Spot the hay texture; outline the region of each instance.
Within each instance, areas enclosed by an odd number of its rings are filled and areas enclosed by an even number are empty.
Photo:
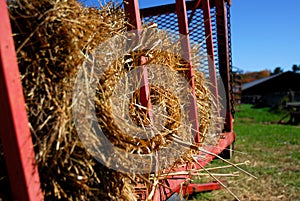
[[[46,200],[62,199],[81,200],[99,197],[112,200],[120,198],[128,199],[133,196],[126,192],[125,182],[122,175],[96,163],[81,144],[76,133],[72,122],[71,107],[72,89],[77,67],[83,62],[84,54],[94,48],[98,44],[124,29],[124,16],[122,12],[108,6],[100,10],[83,8],[80,4],[74,1],[35,0],[37,1],[8,1],[18,60],[32,135],[34,140],[42,187]]]
[[[72,100],[74,83],[78,69],[82,64],[87,54],[91,53],[98,45],[116,35],[123,35],[127,29],[124,12],[110,4],[98,9],[82,7],[76,0],[30,0],[15,1],[11,0],[8,4],[13,32],[28,114],[41,181],[42,189],[46,200],[55,200],[59,199],[72,200],[136,200],[134,193],[134,187],[139,182],[145,183],[152,190],[152,182],[147,174],[137,175],[115,171],[98,162],[91,155],[83,145],[77,134],[72,116]],[[135,52],[128,56],[132,61],[127,63],[127,59],[121,58],[110,67],[99,80],[95,97],[96,111],[99,124],[105,135],[114,145],[130,153],[150,154],[168,145],[172,141],[171,136],[175,135],[186,141],[192,142],[191,136],[185,135],[186,126],[181,129],[186,114],[182,110],[182,104],[174,93],[176,83],[168,90],[163,87],[150,86],[150,93],[152,104],[157,106],[158,113],[168,117],[161,122],[157,121],[155,127],[159,127],[151,138],[141,139],[129,135],[128,131],[120,129],[120,124],[128,125],[126,121],[117,121],[113,113],[121,107],[129,108],[129,124],[134,124],[141,128],[148,126],[150,121],[145,108],[140,107],[139,91],[132,91],[129,99],[116,101],[113,105],[110,101],[115,93],[122,93],[115,90],[126,86],[125,81],[121,82],[125,75],[140,64],[137,58],[144,56],[148,58],[147,64],[164,65],[170,71],[184,76],[186,66],[178,56],[170,55],[165,51],[149,51]],[[208,133],[211,126],[212,110],[212,100],[203,74],[196,71],[195,76],[197,104],[199,115],[200,132],[203,140]],[[172,45],[166,34],[164,44]],[[156,41],[149,40],[148,45]],[[180,45],[175,43],[174,47]]]

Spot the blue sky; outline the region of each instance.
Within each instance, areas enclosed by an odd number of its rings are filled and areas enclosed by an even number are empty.
[[[231,12],[232,31],[233,65],[249,71],[254,70],[273,69],[278,66],[284,68],[284,70],[290,70],[293,64],[300,64],[300,0],[233,0]]]
[[[300,65],[300,0],[232,0],[231,16],[232,32],[233,65],[240,68],[245,71],[249,71],[272,70],[276,67],[281,67],[286,71],[291,69],[293,64]],[[140,0],[139,3],[141,8],[165,4],[174,3],[176,0]],[[97,0],[87,0],[86,3],[97,2]]]

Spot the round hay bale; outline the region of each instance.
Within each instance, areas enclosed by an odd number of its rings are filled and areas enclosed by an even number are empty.
[[[18,60],[31,130],[35,147],[36,156],[40,174],[42,189],[46,200],[66,199],[71,200],[89,200],[101,197],[105,200],[117,200],[121,198],[128,200],[132,198],[132,189],[124,174],[111,170],[95,161],[82,145],[75,131],[71,113],[72,93],[75,76],[78,66],[83,62],[85,53],[90,51],[101,42],[126,29],[124,18],[124,13],[120,10],[108,5],[100,9],[85,8],[74,0],[63,1],[49,0],[35,0],[31,1],[7,1],[8,5],[17,53]]]
[[[41,181],[43,192],[46,200],[64,199],[69,200],[93,200],[101,198],[103,200],[136,200],[134,193],[134,187],[137,181],[145,182],[151,190],[151,182],[147,175],[137,175],[115,171],[97,162],[85,148],[78,137],[72,118],[72,92],[78,68],[86,58],[84,57],[100,44],[115,35],[125,33],[126,29],[125,15],[122,10],[111,5],[107,5],[99,9],[85,8],[74,0],[44,0],[20,1],[8,0],[8,5],[24,92],[27,109]],[[190,142],[191,138],[178,130],[183,118],[179,98],[174,95],[173,91],[162,87],[150,85],[150,95],[153,105],[163,108],[160,114],[169,117],[158,124],[162,127],[149,139],[139,139],[131,136],[119,129],[112,114],[115,106],[110,104],[110,98],[114,96],[114,91],[122,77],[132,69],[128,68],[125,60],[121,58],[114,67],[112,67],[101,77],[95,101],[99,124],[107,137],[116,146],[129,152],[147,154],[167,146],[171,139],[169,138],[172,133],[178,135]],[[195,80],[197,104],[199,115],[200,131],[203,141],[211,125],[212,111],[212,100],[204,76],[199,72],[195,71]],[[169,70],[178,73],[184,77],[184,65],[178,56],[161,51],[135,52],[131,58],[148,57],[148,63],[167,66]],[[135,91],[127,103],[130,120],[139,127],[147,127],[150,121],[145,109],[137,106],[142,104],[139,99],[139,91]],[[165,45],[172,44],[166,35]],[[132,64],[133,69],[139,64]],[[133,60],[138,63],[138,58]]]

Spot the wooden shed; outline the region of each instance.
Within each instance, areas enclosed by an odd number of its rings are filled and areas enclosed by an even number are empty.
[[[268,106],[272,107],[284,104],[287,102],[291,102],[300,101],[300,74],[289,71],[285,72],[274,75],[247,83],[242,85],[242,103],[249,103],[261,106]]]

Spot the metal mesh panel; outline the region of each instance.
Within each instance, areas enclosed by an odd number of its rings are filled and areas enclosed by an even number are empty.
[[[209,75],[208,63],[206,43],[204,20],[203,12],[202,9],[196,9],[192,20],[189,25],[189,29],[191,45],[193,50],[197,50],[196,55],[201,59],[197,61],[193,60],[193,65],[196,67],[207,76]],[[152,16],[143,18],[144,25],[153,22],[158,24],[158,29],[162,29],[177,35],[179,34],[178,22],[176,13],[171,13],[167,14],[163,14],[156,16]],[[216,20],[216,13],[215,8],[211,8],[211,13],[213,32],[214,50],[216,67],[218,67],[217,44]],[[189,17],[192,11],[189,9],[187,13]]]
[[[217,27],[216,12],[216,8],[214,7],[210,9],[211,22],[212,30],[212,35],[214,50],[214,57],[216,69],[217,75],[219,78],[219,66],[218,49],[217,32]]]
[[[208,74],[208,61],[206,56],[207,54],[206,48],[205,33],[204,21],[203,12],[201,9],[197,9],[194,14],[193,19],[189,25],[189,31],[190,35],[191,46],[198,47],[197,50],[197,55],[200,60],[198,61],[193,61],[193,65],[196,65],[199,69],[200,70],[205,73]],[[186,11],[189,17],[192,11],[188,10],[190,11]]]
[[[151,16],[143,18],[143,24],[148,24],[152,22],[158,24],[158,28],[161,29],[165,30],[171,33],[172,34],[176,35],[179,33],[178,22],[177,16],[176,13],[171,13],[169,14],[162,14],[158,16]]]
[[[196,49],[198,52],[196,53],[199,59],[201,60],[197,61],[193,60],[193,65],[196,67],[208,77],[209,74],[206,42],[204,20],[204,16],[201,8],[196,9],[192,20],[189,25],[190,38],[192,49]],[[158,28],[165,30],[173,34],[178,35],[179,31],[178,26],[178,22],[176,13],[171,13],[167,14],[163,14],[156,16],[152,16],[143,18],[144,25],[153,22],[158,24]],[[217,31],[216,12],[216,8],[214,7],[210,9],[212,29],[212,34],[214,50],[214,61],[216,68],[216,74],[219,79],[219,65],[218,50]],[[188,9],[187,13],[189,18],[192,11]],[[229,4],[226,4],[229,10]],[[230,23],[230,21],[228,18],[227,22]],[[229,46],[230,48],[230,43]],[[231,55],[231,50],[230,53]]]

